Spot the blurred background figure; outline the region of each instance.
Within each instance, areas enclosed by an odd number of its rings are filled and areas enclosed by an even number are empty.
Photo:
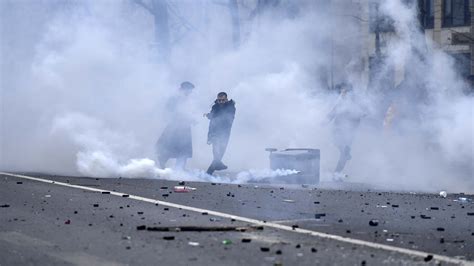
[[[333,140],[339,151],[339,158],[333,174],[333,181],[342,181],[349,176],[343,173],[346,163],[352,158],[351,153],[351,147],[356,131],[360,124],[361,119],[364,115],[364,112],[358,101],[351,85],[345,83],[342,83],[336,86],[336,88],[340,94],[336,104],[328,115],[328,119],[332,124],[332,132]]]
[[[174,158],[176,159],[175,169],[184,170],[188,158],[192,158],[192,139],[191,128],[192,120],[187,108],[190,99],[189,95],[190,95],[195,86],[190,82],[186,81],[181,83],[181,85],[178,90],[178,94],[170,98],[166,105],[166,119],[168,123],[156,144],[156,149],[159,163],[161,168],[165,168],[168,160]]]

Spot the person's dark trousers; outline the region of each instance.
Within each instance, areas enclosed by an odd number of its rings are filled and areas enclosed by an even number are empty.
[[[222,159],[225,153],[227,146],[228,142],[228,138],[222,137],[220,138],[215,138],[212,142],[213,156],[213,160],[207,171],[207,173],[211,176],[214,171],[227,169],[227,165],[226,167],[222,162]]]

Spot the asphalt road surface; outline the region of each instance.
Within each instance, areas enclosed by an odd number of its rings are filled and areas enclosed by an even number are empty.
[[[383,265],[474,265],[474,204],[472,195],[452,194],[445,198],[432,194],[396,193],[363,189],[355,190],[337,190],[311,186],[239,185],[190,182],[185,184],[197,189],[186,193],[177,193],[172,190],[178,181],[142,179],[101,179],[82,177],[68,177],[25,173],[21,176],[2,173],[0,177],[0,265]],[[468,198],[464,203],[460,198]]]

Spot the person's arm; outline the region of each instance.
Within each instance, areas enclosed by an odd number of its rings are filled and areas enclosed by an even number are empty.
[[[391,128],[393,121],[397,114],[397,109],[395,103],[392,103],[387,110],[384,118],[383,125],[383,126],[385,130],[389,130]]]
[[[210,112],[208,113],[204,113],[206,114],[202,115],[210,120],[214,118],[215,114],[215,105],[213,105]]]
[[[235,117],[236,109],[235,104],[235,102],[233,106],[232,104],[232,108],[230,110],[230,115],[229,113],[230,118],[230,122],[232,123]]]

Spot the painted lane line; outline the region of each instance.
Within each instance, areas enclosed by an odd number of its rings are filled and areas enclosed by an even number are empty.
[[[301,219],[297,219],[281,220],[273,220],[270,222],[279,224],[292,223],[303,222],[310,221],[314,221],[317,219],[313,218],[305,218]],[[314,226],[322,226],[320,227],[330,226],[330,224],[317,224]]]
[[[346,243],[368,247],[413,256],[424,258],[430,255],[432,255],[435,260],[462,265],[470,265],[474,266],[474,261],[469,261],[445,256],[441,255],[392,246],[356,239],[309,230],[305,229],[297,228],[276,223],[263,221],[231,214],[194,207],[158,200],[143,197],[120,192],[106,190],[77,185],[40,178],[22,175],[0,172],[0,175],[10,176],[51,184],[101,193],[104,192],[110,192],[110,195],[113,195],[121,197],[128,196],[128,198],[140,201],[191,211],[201,213],[208,213],[209,215],[218,216],[223,218],[234,219],[240,221],[281,230],[334,240]]]

